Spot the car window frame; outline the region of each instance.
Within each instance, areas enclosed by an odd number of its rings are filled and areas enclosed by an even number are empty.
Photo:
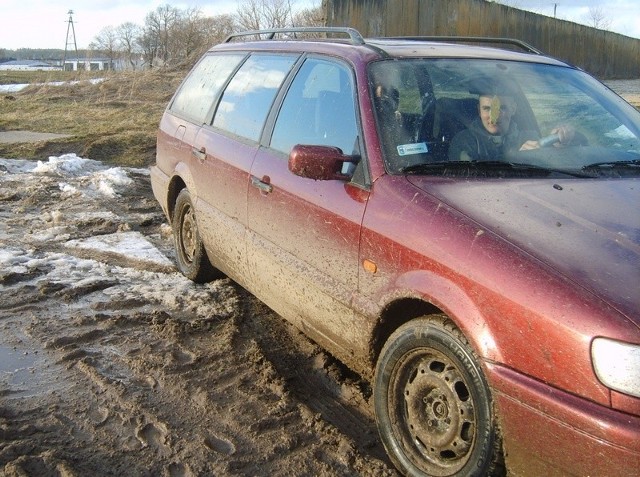
[[[294,51],[251,50],[247,50],[244,58],[237,66],[227,80],[218,95],[207,119],[207,127],[223,135],[234,139],[246,144],[261,144],[265,129],[268,128],[269,121],[273,107],[279,104],[278,99],[284,86],[289,80],[291,73],[296,69],[301,53]],[[292,65],[278,88],[269,107],[259,135],[256,139],[236,134],[228,130],[214,125],[215,117],[225,92],[238,73],[250,58],[260,55],[269,56],[271,57],[276,56],[290,57],[294,58]]]
[[[350,178],[349,183],[365,190],[370,190],[372,182],[364,138],[363,125],[360,110],[360,103],[358,81],[354,66],[342,58],[315,52],[306,52],[301,54],[297,62],[291,70],[286,80],[284,81],[268,116],[260,143],[261,147],[268,149],[284,161],[288,160],[288,154],[273,148],[270,145],[275,126],[285,99],[295,79],[306,61],[314,59],[336,63],[343,67],[349,76],[353,90],[353,103],[356,125],[359,155],[359,160],[354,172]]]
[[[216,109],[222,93],[226,88],[231,78],[236,74],[238,70],[245,61],[249,55],[249,51],[241,51],[218,52],[213,51],[205,54],[201,58],[194,66],[184,78],[171,99],[166,108],[167,112],[192,124],[203,125],[210,125],[212,121],[213,113]],[[193,72],[205,59],[213,56],[242,56],[239,62],[231,71],[216,94],[212,96],[208,111],[202,122],[194,122],[194,118],[189,115],[173,109],[174,104],[176,99],[180,94],[190,78]]]

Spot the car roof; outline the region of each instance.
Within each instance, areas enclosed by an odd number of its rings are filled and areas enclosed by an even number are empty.
[[[327,53],[347,58],[357,56],[384,58],[454,58],[507,60],[568,66],[564,62],[546,55],[527,43],[516,39],[506,38],[438,36],[364,38],[354,28],[328,27],[305,27],[250,31],[232,34],[221,44],[214,47],[209,51],[230,50],[250,50],[289,51]],[[309,34],[324,34],[324,38],[309,38]],[[244,38],[249,41],[236,41]]]

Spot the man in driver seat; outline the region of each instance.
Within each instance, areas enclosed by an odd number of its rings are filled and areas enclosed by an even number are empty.
[[[479,116],[472,121],[468,128],[456,134],[453,138],[449,148],[448,157],[450,161],[496,161],[503,160],[505,153],[521,150],[529,150],[552,144],[559,145],[570,145],[574,139],[575,133],[571,126],[560,126],[552,130],[550,135],[541,143],[538,132],[532,131],[520,131],[516,122],[512,119],[518,107],[514,96],[505,85],[491,86],[485,81],[479,93],[478,108]]]

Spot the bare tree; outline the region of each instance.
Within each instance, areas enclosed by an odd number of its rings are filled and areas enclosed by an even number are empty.
[[[317,7],[299,11],[293,11],[294,0],[238,0],[238,9],[236,15],[220,15],[206,18],[198,7],[182,10],[167,4],[147,14],[143,27],[130,22],[124,23],[115,29],[110,27],[102,31],[95,41],[95,46],[113,59],[119,54],[134,70],[136,66],[135,56],[142,54],[148,68],[158,65],[189,65],[211,46],[222,41],[229,35],[238,30],[255,30],[293,26],[320,26],[325,24],[323,7]]]
[[[293,20],[293,10],[291,0],[243,0],[238,6],[236,14],[238,26],[242,30],[256,30],[274,28],[283,28],[291,24]]]
[[[142,35],[139,42],[143,48],[147,63],[151,66],[159,59],[164,65],[170,62],[173,46],[172,42],[174,39],[172,34],[176,25],[180,18],[180,10],[167,4],[160,6],[154,11],[148,14],[145,19],[145,24]]]
[[[111,25],[102,29],[90,45],[91,49],[97,50],[108,57],[110,61],[110,67],[113,67],[118,51],[118,40],[116,31]]]
[[[316,7],[302,10],[294,14],[293,19],[293,26],[300,27],[325,26],[326,22],[325,13],[324,9],[320,6]]]
[[[136,68],[135,56],[140,53],[140,49],[138,45],[138,39],[141,33],[141,27],[131,22],[126,22],[116,27],[115,31],[120,52],[123,58],[130,66],[134,71]]]
[[[180,62],[186,66],[190,66],[206,51],[212,46],[221,42],[232,33],[236,31],[235,20],[232,15],[225,14],[212,17],[200,16],[196,19],[182,23],[178,33],[179,41],[184,41],[184,46],[180,58]]]
[[[141,49],[142,54],[144,59],[144,63],[146,67],[151,68],[154,66],[154,59],[155,59],[158,47],[158,42],[157,38],[150,29],[144,27],[142,31],[136,42]]]
[[[175,46],[172,56],[177,59],[185,59],[190,57],[195,51],[199,51],[201,46],[205,41],[205,33],[203,30],[204,19],[201,12],[198,8],[192,8],[180,13],[179,17],[174,26],[172,33],[172,39],[171,43]]]
[[[205,44],[203,45],[206,49],[225,40],[229,35],[237,31],[236,21],[233,15],[227,14],[223,14],[212,17],[205,18],[202,23],[202,29],[205,36]]]
[[[611,27],[611,21],[608,17],[603,7],[590,7],[586,16],[586,21],[588,25],[598,29],[607,30]]]

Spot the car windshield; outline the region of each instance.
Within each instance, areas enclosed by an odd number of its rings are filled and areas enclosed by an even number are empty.
[[[375,105],[376,120],[388,173],[480,177],[547,177],[560,174],[575,177],[621,177],[640,174],[640,113],[588,74],[569,67],[510,61],[463,59],[398,59],[375,62],[369,70],[370,91]]]

